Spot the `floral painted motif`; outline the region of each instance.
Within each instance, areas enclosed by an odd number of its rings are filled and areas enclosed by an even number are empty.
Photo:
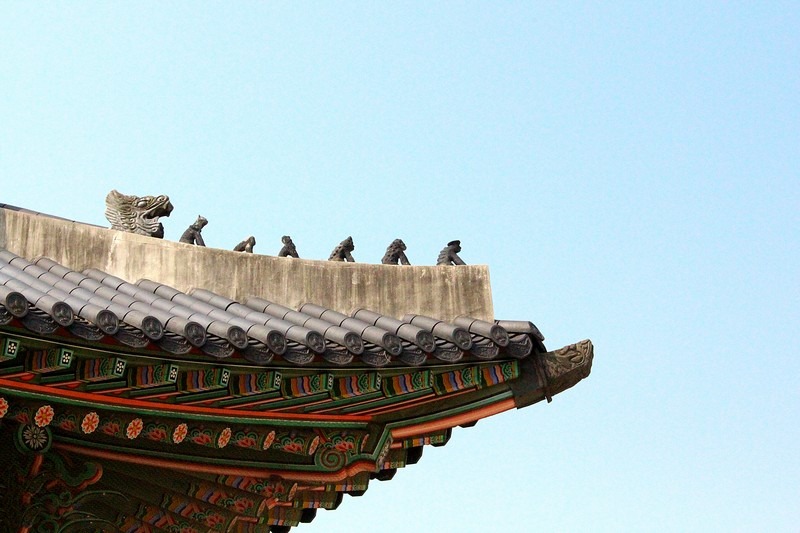
[[[148,439],[158,441],[166,441],[167,437],[167,433],[165,429],[161,427],[152,427],[144,434]]]
[[[241,513],[245,513],[249,511],[249,510],[255,506],[252,500],[248,498],[238,498],[233,501],[232,507],[236,512]]]
[[[120,429],[119,423],[116,421],[111,421],[104,424],[102,428],[103,433],[111,436],[115,436],[119,433]]]
[[[269,449],[270,447],[273,443],[275,439],[276,435],[275,431],[270,431],[270,433],[266,436],[264,441],[263,448],[265,450]]]
[[[34,417],[35,422],[38,427],[44,427],[50,424],[53,418],[54,414],[53,408],[49,405],[46,405],[39,408],[36,413]]]
[[[231,429],[227,426],[221,433],[218,438],[217,442],[218,448],[223,448],[229,443],[231,436]]]
[[[208,446],[208,445],[213,443],[213,439],[211,435],[208,434],[208,432],[193,432],[193,434],[189,439],[196,444]]]
[[[283,444],[283,450],[290,453],[298,453],[302,451],[303,447],[302,443],[295,441],[291,441]]]
[[[225,518],[219,514],[211,512],[205,517],[205,525],[206,525],[214,529],[222,529],[216,526],[222,526],[225,522]]]
[[[77,428],[77,424],[74,416],[70,416],[64,417],[63,414],[60,418],[60,421],[58,421],[58,427],[65,430],[70,431],[75,431]]]
[[[9,408],[9,404],[5,398],[0,398],[0,418],[4,418],[7,413]]]
[[[83,419],[81,426],[82,431],[86,434],[90,434],[94,432],[97,428],[99,424],[99,415],[95,412],[89,412]]]
[[[175,427],[173,432],[172,439],[175,444],[179,444],[184,440],[188,433],[188,428],[186,423],[182,423]]]
[[[334,445],[335,449],[339,451],[344,453],[351,452],[355,449],[354,443],[346,440],[341,440]]]
[[[313,455],[320,443],[320,435],[310,435],[301,433],[294,431],[289,431],[291,432],[280,434],[277,436],[272,448],[277,450],[281,450],[289,453],[305,455]]]
[[[257,440],[248,435],[242,435],[235,441],[235,445],[246,448],[255,448],[257,444]]]
[[[315,452],[320,442],[320,438],[318,436],[313,439],[309,448],[308,453],[309,455],[313,455]]]
[[[136,418],[131,421],[128,425],[126,430],[126,434],[129,439],[134,439],[139,436],[143,428],[143,422],[140,418]]]
[[[22,435],[22,439],[25,445],[30,449],[36,451],[43,449],[48,444],[49,438],[48,431],[41,426],[28,425],[23,428]]]

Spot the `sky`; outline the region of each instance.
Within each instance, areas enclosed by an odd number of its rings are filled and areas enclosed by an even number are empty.
[[[400,470],[390,482],[373,481],[368,491],[292,531],[304,532],[511,531],[796,531],[800,522],[800,360],[796,351],[800,269],[800,5],[795,2],[149,2],[6,3],[0,3],[0,202],[105,227],[104,198],[111,189],[137,196],[167,194],[176,208],[164,222],[167,239],[175,240],[200,213],[210,221],[202,233],[208,246],[229,249],[249,235],[257,237],[256,253],[278,254],[281,235],[291,235],[302,258],[325,259],[340,241],[352,235],[357,262],[379,263],[388,243],[402,237],[411,264],[432,264],[447,241],[460,238],[464,262],[489,265],[496,318],[533,321],[552,350],[589,337],[596,347],[591,376],[544,404],[499,414],[467,429],[457,428],[446,447],[426,449],[420,463]]]

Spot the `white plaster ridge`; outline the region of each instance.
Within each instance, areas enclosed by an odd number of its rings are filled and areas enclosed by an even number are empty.
[[[305,302],[311,302],[348,314],[357,307],[399,318],[408,313],[421,314],[449,321],[462,314],[485,320],[494,319],[488,266],[484,265],[444,266],[403,266],[361,263],[340,263],[321,260],[293,259],[200,247],[73,222],[53,217],[2,209],[0,235],[5,236],[6,249],[28,259],[46,256],[74,270],[96,267],[130,282],[148,278],[186,292],[195,287],[201,287],[239,301],[251,296],[258,296],[294,308]]]

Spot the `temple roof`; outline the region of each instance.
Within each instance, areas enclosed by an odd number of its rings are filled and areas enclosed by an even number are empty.
[[[487,416],[536,403],[571,387],[589,374],[594,353],[589,340],[548,352],[538,329],[528,320],[495,320],[474,306],[458,314],[458,302],[479,301],[452,295],[462,289],[436,279],[474,278],[464,267],[401,267],[390,265],[304,265],[307,271],[359,277],[395,282],[405,276],[420,277],[445,305],[430,307],[429,298],[408,298],[408,308],[398,313],[402,298],[386,303],[378,296],[357,291],[338,301],[325,292],[328,281],[311,285],[324,291],[298,304],[282,293],[257,292],[259,285],[241,270],[231,278],[238,288],[225,290],[226,269],[220,268],[213,280],[203,273],[186,286],[187,275],[174,276],[174,259],[129,280],[114,256],[144,247],[161,250],[155,256],[225,256],[224,265],[264,263],[276,268],[299,262],[208,250],[50,218],[43,227],[35,214],[0,213],[0,296],[0,438],[7,450],[19,450],[8,470],[25,479],[19,491],[4,495],[4,506],[34,499],[45,507],[37,518],[20,514],[13,530],[51,520],[61,525],[88,523],[105,531],[283,531],[313,518],[317,508],[337,508],[344,494],[361,495],[372,479],[389,480],[400,467],[418,462],[426,445],[445,445],[454,427],[467,427]],[[32,226],[37,232],[58,230],[70,247],[57,246],[49,237],[30,239]],[[62,494],[60,504],[51,503],[52,489]]]

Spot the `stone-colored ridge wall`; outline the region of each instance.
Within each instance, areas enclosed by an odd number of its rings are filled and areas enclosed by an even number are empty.
[[[488,266],[472,265],[453,267],[427,266],[403,266],[294,259],[200,247],[102,228],[42,215],[0,208],[0,246],[30,260],[44,255],[74,270],[96,267],[132,283],[144,277],[186,292],[195,287],[202,287],[241,302],[248,296],[257,296],[294,308],[306,302],[316,303],[349,314],[357,306],[399,318],[406,313],[417,313],[450,320],[462,314],[486,320],[494,319]]]

